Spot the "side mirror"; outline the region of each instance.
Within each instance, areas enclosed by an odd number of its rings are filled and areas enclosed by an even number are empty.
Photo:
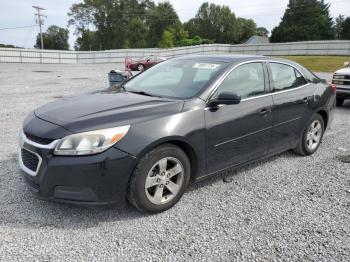
[[[241,101],[241,96],[235,93],[229,92],[225,92],[221,93],[215,98],[210,101],[209,102],[209,106],[228,105],[239,104]]]
[[[345,67],[349,67],[350,66],[350,62],[345,62],[344,65]]]

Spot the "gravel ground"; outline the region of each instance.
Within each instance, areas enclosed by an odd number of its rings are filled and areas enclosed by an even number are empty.
[[[314,156],[304,158],[288,152],[235,171],[222,174],[192,186],[177,205],[165,213],[149,216],[141,215],[131,207],[82,208],[40,201],[33,198],[21,178],[17,161],[17,135],[25,115],[38,106],[58,97],[89,91],[107,86],[106,74],[112,65],[78,66],[0,64],[0,110],[1,114],[0,137],[2,144],[0,148],[0,261],[195,261],[349,261],[350,251],[350,163],[350,138],[350,101],[337,110],[332,129],[326,133],[322,146]],[[329,78],[330,74],[322,74],[323,77]]]

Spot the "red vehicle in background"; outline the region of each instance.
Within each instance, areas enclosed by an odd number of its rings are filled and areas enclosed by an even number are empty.
[[[167,59],[163,57],[153,56],[155,55],[150,55],[141,59],[135,60],[130,59],[126,59],[126,67],[128,70],[126,71],[142,71],[151,67],[157,64],[166,60]]]

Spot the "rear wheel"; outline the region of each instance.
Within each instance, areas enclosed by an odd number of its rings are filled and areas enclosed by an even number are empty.
[[[343,105],[345,99],[343,98],[336,98],[336,105],[339,107]]]
[[[324,121],[321,115],[317,114],[315,114],[311,119],[308,124],[303,133],[298,145],[293,151],[297,153],[304,156],[311,155],[316,152],[320,145],[321,144],[324,132]]]
[[[182,196],[189,183],[190,177],[190,163],[185,153],[181,149],[174,145],[170,144],[164,144],[150,151],[141,159],[130,180],[128,198],[129,202],[142,212],[151,213],[156,213],[164,211],[175,205]]]

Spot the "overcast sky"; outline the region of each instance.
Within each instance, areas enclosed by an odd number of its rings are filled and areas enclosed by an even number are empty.
[[[11,0],[9,1],[1,0],[0,7],[0,28],[16,27],[27,26],[35,24],[32,5],[38,5],[47,8],[44,13],[48,16],[45,22],[44,31],[49,26],[54,24],[66,28],[68,19],[67,13],[71,4],[82,1],[76,0]],[[279,24],[281,18],[289,0],[248,0],[244,1],[240,0],[216,0],[211,2],[222,5],[228,5],[237,16],[241,17],[254,19],[258,26],[264,26],[270,31]],[[35,39],[36,35],[39,31],[38,27],[27,28],[8,30],[0,30],[0,43],[9,44],[31,48],[35,43]],[[194,16],[203,0],[169,0],[174,6],[183,23]],[[334,18],[340,14],[350,15],[350,0],[328,0],[331,4],[331,14]],[[73,50],[75,39],[73,33],[74,29],[70,28],[70,46]]]

